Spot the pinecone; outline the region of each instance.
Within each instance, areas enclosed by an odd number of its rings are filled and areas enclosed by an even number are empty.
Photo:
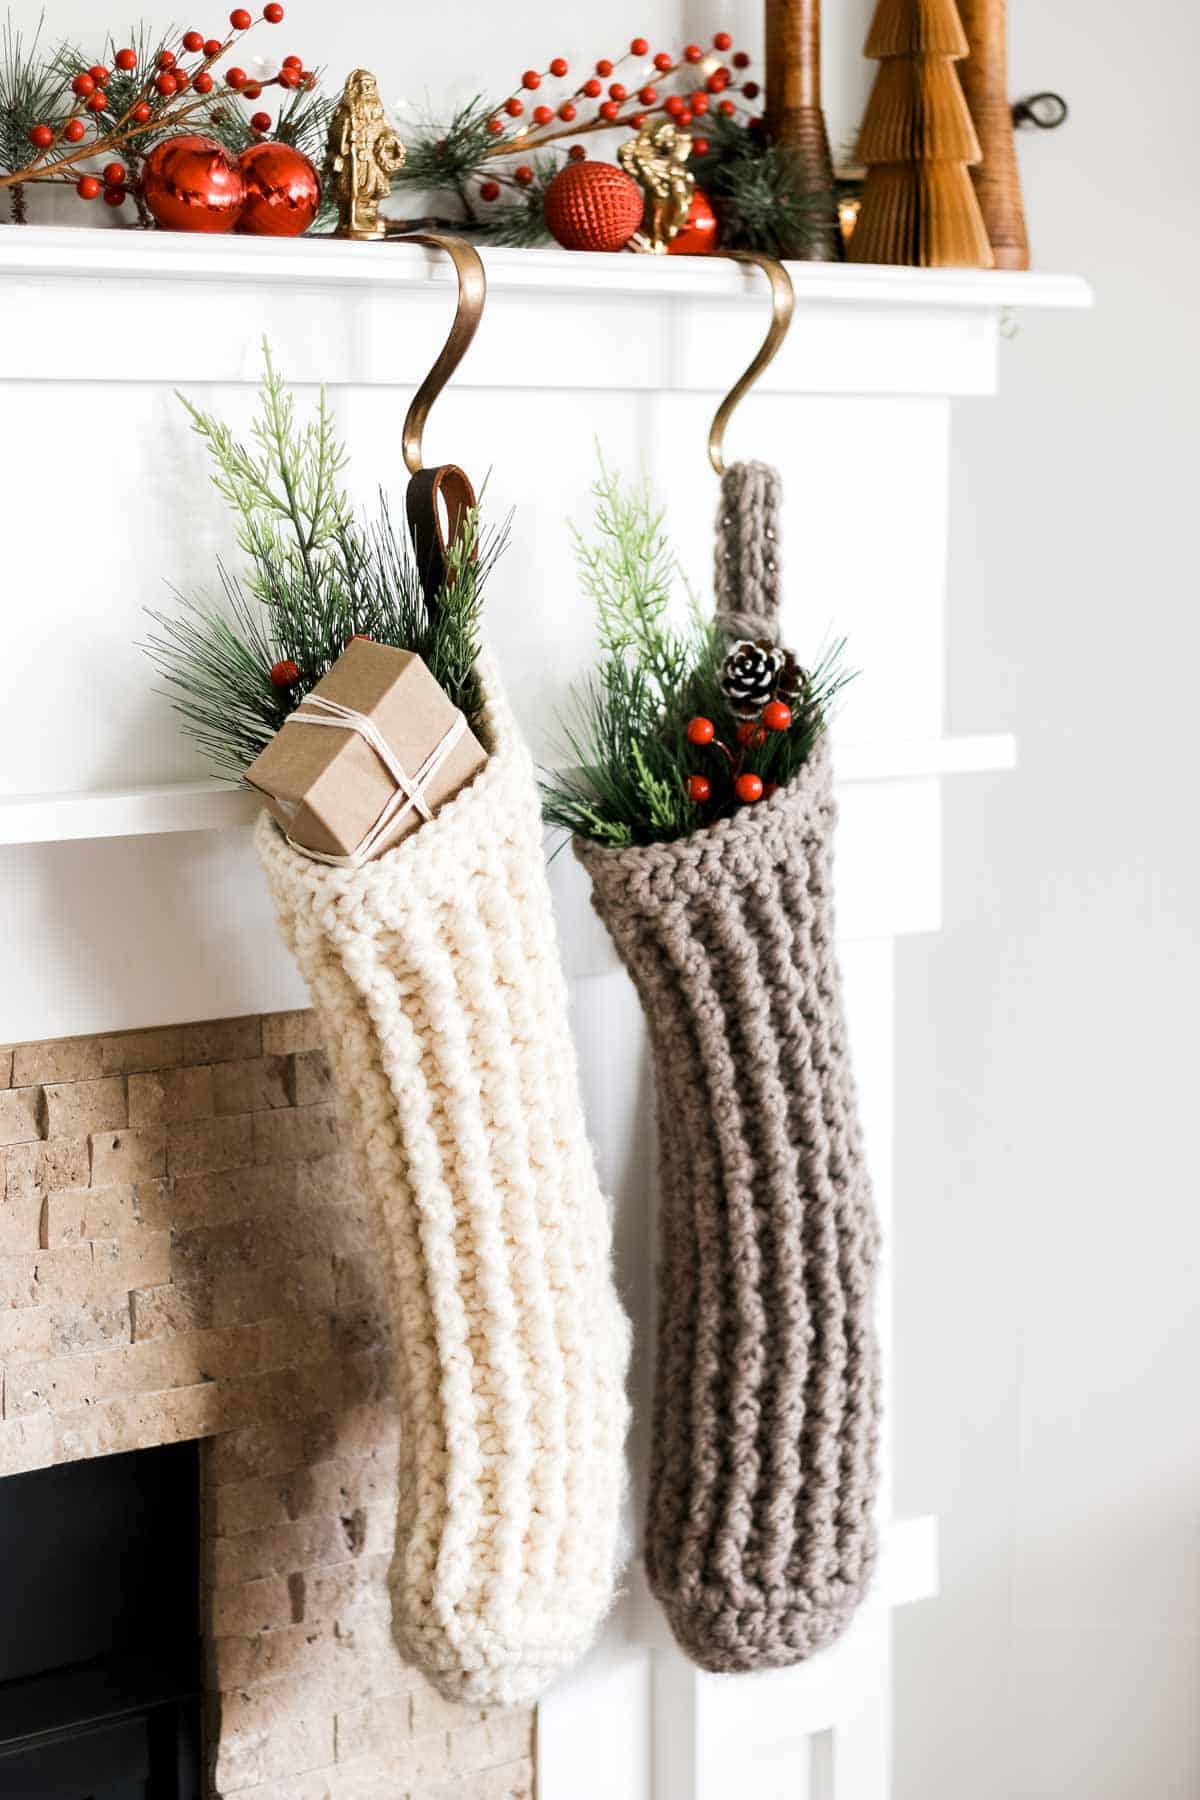
[[[783,665],[776,684],[776,693],[777,697],[792,705],[803,696],[809,681],[808,672],[799,665],[791,651],[785,651]]]
[[[769,638],[754,640],[742,639],[733,644],[723,663],[720,685],[723,693],[735,717],[742,720],[754,719],[770,699],[778,676],[785,663],[785,653],[774,645]]]

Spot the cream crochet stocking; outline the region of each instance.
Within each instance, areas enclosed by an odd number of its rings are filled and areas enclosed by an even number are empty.
[[[400,1648],[448,1698],[485,1704],[527,1703],[585,1650],[614,1597],[623,1481],[628,1329],[610,1278],[610,1224],[585,1131],[547,884],[533,768],[487,659],[482,662],[488,765],[468,788],[386,855],[354,871],[323,866],[292,850],[265,812],[256,836],[283,930],[313,994],[342,1101],[357,1120],[388,1253],[402,1403],[402,1474],[392,1578],[394,1627]]]
[[[660,1240],[655,1408],[645,1551],[650,1582],[682,1647],[707,1670],[748,1671],[795,1664],[836,1638],[866,1590],[873,1565],[878,1383],[872,1300],[876,1233],[846,1041],[833,937],[831,843],[835,812],[824,739],[798,777],[771,797],[676,843],[612,850],[575,842],[593,882],[593,901],[639,991],[654,1052],[660,1145]],[[716,572],[721,621],[733,636],[776,634],[778,477],[761,465],[738,465],[724,479]]]

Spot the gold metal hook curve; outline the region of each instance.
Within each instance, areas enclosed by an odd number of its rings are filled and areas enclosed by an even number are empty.
[[[473,339],[483,314],[487,290],[486,272],[478,252],[472,244],[455,235],[436,233],[395,235],[390,241],[417,244],[445,251],[452,260],[457,275],[458,297],[454,319],[448,336],[436,360],[414,396],[405,418],[402,430],[402,448],[404,461],[410,473],[416,475],[422,471],[423,433],[431,408],[461,362]]]
[[[766,338],[749,366],[721,403],[713,419],[708,438],[708,452],[710,463],[719,476],[725,472],[723,445],[725,430],[736,407],[774,358],[788,331],[794,311],[794,288],[786,268],[777,259],[756,251],[731,251],[726,253],[730,258],[758,266],[768,276],[772,297],[772,319]]]

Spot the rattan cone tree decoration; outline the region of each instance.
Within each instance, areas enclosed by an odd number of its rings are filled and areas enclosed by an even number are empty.
[[[868,170],[858,221],[850,242],[849,256],[854,262],[925,266],[992,267],[993,254],[969,169],[981,158],[981,149],[954,63],[968,55],[968,42],[954,0],[880,0],[865,46],[866,56],[881,63],[858,137],[859,158]]]

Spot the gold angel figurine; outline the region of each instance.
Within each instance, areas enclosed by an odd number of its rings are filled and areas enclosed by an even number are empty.
[[[374,75],[360,68],[349,75],[342,96],[332,116],[327,143],[326,176],[334,181],[339,214],[338,235],[355,239],[379,239],[386,234],[379,217],[379,204],[391,191],[391,179],[405,163],[404,147],[385,114]]]
[[[668,119],[656,125],[648,121],[633,138],[626,140],[617,153],[621,166],[639,183],[646,197],[642,226],[630,241],[632,249],[662,254],[686,223],[695,189],[695,177],[686,165],[692,146],[692,137]]]

